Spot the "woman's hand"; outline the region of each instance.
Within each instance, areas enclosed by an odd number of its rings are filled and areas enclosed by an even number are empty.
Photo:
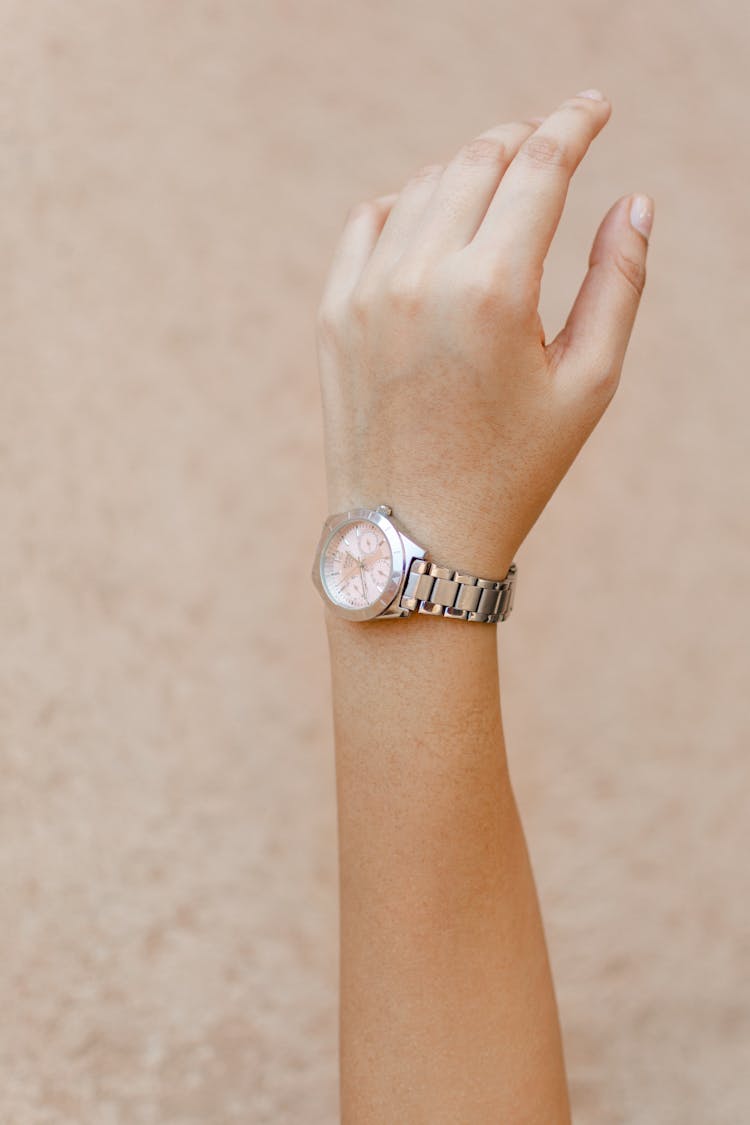
[[[610,115],[610,105],[597,91],[589,91],[567,100],[546,118],[497,126],[464,145],[447,165],[423,167],[398,193],[355,206],[349,214],[330,271],[318,315],[318,348],[324,416],[330,512],[387,502],[415,540],[429,546],[432,560],[485,576],[501,577],[615,392],[644,282],[647,241],[654,203],[644,195],[623,197],[607,212],[594,241],[587,273],[563,330],[547,344],[538,312],[543,263],[561,216],[571,176]]]

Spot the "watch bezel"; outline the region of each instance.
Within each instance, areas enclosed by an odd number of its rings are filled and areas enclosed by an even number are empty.
[[[404,544],[400,533],[391,520],[383,512],[376,509],[355,508],[328,517],[324,524],[316,553],[312,577],[316,587],[329,606],[339,615],[353,621],[363,621],[373,619],[384,613],[396,598],[404,578],[406,555]],[[385,536],[391,551],[391,573],[381,595],[370,605],[360,609],[348,608],[335,600],[328,591],[323,576],[323,565],[328,545],[333,537],[344,524],[366,520],[376,525]]]

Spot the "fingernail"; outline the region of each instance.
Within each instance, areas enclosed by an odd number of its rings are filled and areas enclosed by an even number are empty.
[[[597,89],[593,88],[578,92],[575,96],[580,97],[603,101],[605,97],[603,93]]]
[[[654,205],[653,201],[649,196],[638,194],[633,197],[630,210],[630,221],[632,226],[638,231],[648,240],[652,228],[654,213]]]

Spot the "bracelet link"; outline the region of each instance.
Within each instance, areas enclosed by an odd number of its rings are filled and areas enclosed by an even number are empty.
[[[430,615],[486,623],[494,623],[505,620],[511,611],[517,569],[515,563],[511,565],[505,578],[500,580],[484,579],[429,562],[424,559],[413,559],[399,604],[402,608]]]

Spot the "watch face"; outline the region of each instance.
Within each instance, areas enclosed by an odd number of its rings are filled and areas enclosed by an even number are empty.
[[[377,524],[365,519],[357,519],[345,523],[337,529],[326,546],[322,561],[321,574],[328,596],[337,604],[348,609],[361,610],[373,605],[382,595],[391,578],[393,567],[391,548],[384,532]]]

